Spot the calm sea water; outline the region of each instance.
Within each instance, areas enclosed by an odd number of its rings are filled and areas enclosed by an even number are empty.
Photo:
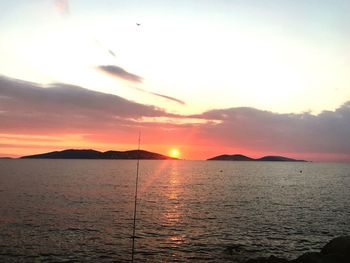
[[[295,257],[307,251],[317,250],[333,237],[350,233],[350,164],[306,163],[191,161],[140,161],[139,199],[137,227],[136,253],[135,258],[137,262],[239,262],[252,257],[275,255],[290,258]],[[130,260],[133,206],[136,161],[108,160],[0,160],[0,262],[7,262],[126,262]]]

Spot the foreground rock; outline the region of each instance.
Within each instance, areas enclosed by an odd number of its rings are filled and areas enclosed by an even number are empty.
[[[333,239],[329,242],[322,248],[320,252],[309,252],[305,253],[297,258],[289,261],[285,259],[279,258],[274,256],[251,259],[246,262],[247,263],[307,263],[350,263],[350,236],[342,236]]]
[[[247,263],[288,263],[289,261],[285,259],[276,257],[275,256],[271,256],[269,257],[260,257],[255,259],[251,259],[246,262]]]
[[[343,237],[338,237],[332,240],[328,243],[322,248],[321,253],[325,255],[337,254],[342,255],[349,257],[350,257],[350,236],[341,236]]]

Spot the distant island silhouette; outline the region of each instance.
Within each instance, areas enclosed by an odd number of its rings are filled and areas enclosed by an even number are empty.
[[[102,152],[91,149],[82,149],[84,150],[76,149],[67,149],[69,150],[56,151],[40,154],[25,156],[19,157],[22,159],[137,159],[160,160],[178,160],[175,158],[156,153],[143,150],[116,151],[110,151]]]
[[[180,160],[176,158],[149,151],[141,150],[116,151],[112,150],[103,152],[91,149],[67,149],[67,150],[48,152],[46,153],[24,156],[18,158],[23,159],[120,159],[124,160],[131,159],[158,160]],[[239,154],[223,154],[207,159],[207,161],[215,160],[224,161],[262,161],[285,162],[309,162],[306,160],[302,160],[290,158],[282,156],[266,156],[259,158],[253,158],[245,155]],[[0,157],[0,159],[12,159],[14,158],[8,157]]]
[[[207,160],[211,160],[230,161],[269,161],[296,162],[308,162],[305,160],[299,160],[291,158],[280,156],[265,156],[257,159],[253,158],[240,154],[235,154],[231,155],[226,154],[217,156],[207,159]]]

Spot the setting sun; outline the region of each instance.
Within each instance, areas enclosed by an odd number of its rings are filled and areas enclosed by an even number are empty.
[[[175,148],[171,149],[169,151],[169,156],[175,158],[179,158],[180,154],[179,150]]]

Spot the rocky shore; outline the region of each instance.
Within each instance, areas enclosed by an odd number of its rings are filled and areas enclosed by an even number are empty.
[[[320,252],[309,252],[305,253],[297,258],[292,260],[288,260],[274,256],[257,258],[248,260],[246,263],[350,263],[350,236],[339,236],[341,237],[334,238],[323,247]]]

